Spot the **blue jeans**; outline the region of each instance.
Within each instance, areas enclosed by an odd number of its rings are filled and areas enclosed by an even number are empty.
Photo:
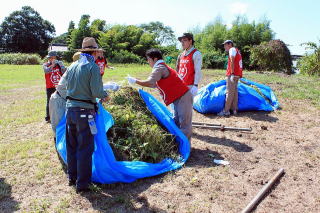
[[[86,189],[91,182],[92,172],[92,156],[94,149],[94,136],[91,134],[90,129],[88,122],[88,115],[92,115],[95,116],[95,111],[91,109],[85,109],[77,107],[72,107],[67,109],[66,136],[66,141],[67,159],[69,180],[76,180],[76,185],[77,189]]]

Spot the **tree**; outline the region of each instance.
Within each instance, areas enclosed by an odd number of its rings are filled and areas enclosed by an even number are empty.
[[[51,43],[59,44],[63,44],[67,45],[68,35],[68,33],[64,33],[54,38]]]
[[[69,35],[72,31],[73,30],[75,29],[75,23],[72,21],[69,22],[68,31]]]
[[[102,33],[105,31],[106,23],[104,20],[96,19],[91,23],[90,29],[91,33],[91,36],[95,38],[97,40],[101,36],[101,32]]]
[[[105,54],[107,57],[112,59],[118,62],[138,62],[139,57],[143,58],[147,49],[149,49],[153,47],[157,47],[158,45],[155,39],[155,35],[145,32],[139,27],[132,25],[114,25],[108,30],[104,33],[101,33],[101,37],[98,40],[100,46],[106,51]]]
[[[254,21],[250,24],[245,16],[239,16],[233,21],[232,28],[228,32],[228,39],[232,39],[236,45],[241,51],[243,62],[244,68],[249,68],[250,62],[250,49],[252,46],[261,44],[263,42],[268,42],[274,38],[274,34],[270,27],[270,21],[266,19],[261,20],[258,24]]]
[[[292,66],[292,60],[290,52],[287,46],[283,41],[279,40],[272,40],[268,42],[263,42],[259,45],[256,45],[252,47],[250,51],[251,53],[250,57],[251,63],[254,67],[259,69],[262,70],[283,71],[288,74],[292,74],[293,73]]]
[[[219,50],[222,52],[224,51],[222,43],[223,43],[223,41],[227,39],[227,29],[225,25],[223,23],[221,18],[217,17],[215,21],[212,23],[207,25],[201,33],[195,35],[195,39],[196,43],[195,42],[196,47],[206,52],[213,50]]]
[[[45,20],[41,17],[39,13],[29,6],[25,6],[19,11],[15,11],[5,18],[5,19],[1,25],[0,36],[2,39],[4,44],[3,45],[7,52],[39,53],[40,55],[44,55],[50,43],[53,38],[55,32],[55,28],[49,21]]]
[[[242,57],[244,66],[248,70],[250,62],[250,48],[254,45],[258,45],[262,42],[267,42],[274,38],[274,34],[270,27],[270,22],[266,18],[262,20],[257,24],[255,22],[249,23],[245,16],[239,16],[234,20],[230,29],[224,24],[222,18],[218,16],[213,23],[208,24],[204,29],[195,35],[195,39],[196,41],[195,46],[203,52],[204,56],[207,60],[204,62],[204,66],[212,68],[220,68],[223,60],[222,53],[224,53],[224,49],[222,44],[224,40],[228,39],[233,40],[236,46],[241,52]],[[218,67],[212,67],[214,64],[219,65]],[[208,54],[207,56],[204,54]]]
[[[83,38],[88,37],[93,37],[97,40],[99,39],[101,35],[105,30],[106,26],[106,22],[103,20],[98,19],[94,20],[90,25],[90,16],[88,15],[82,15],[78,25],[78,28],[75,28],[75,24],[71,21],[69,24],[68,32],[70,36],[69,35],[68,45],[69,49],[73,50],[74,49],[80,49],[82,45]]]
[[[91,32],[89,24],[90,24],[90,16],[88,15],[82,15],[78,25],[78,28],[71,30],[70,38],[68,47],[72,50],[73,49],[79,49],[83,46],[82,45],[83,38],[87,37],[91,37]]]
[[[175,44],[176,40],[174,33],[174,31],[168,26],[164,26],[164,24],[158,21],[156,22],[151,22],[148,24],[141,24],[139,27],[143,29],[145,32],[149,33],[154,34],[157,42],[161,45],[171,45]]]

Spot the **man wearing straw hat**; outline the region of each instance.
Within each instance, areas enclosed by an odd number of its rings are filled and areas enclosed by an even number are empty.
[[[69,185],[76,185],[76,193],[89,191],[89,186],[91,182],[92,170],[92,156],[94,149],[94,134],[96,134],[95,122],[91,120],[95,118],[96,110],[96,97],[101,99],[106,102],[108,94],[104,91],[100,70],[95,61],[98,51],[101,51],[98,46],[94,38],[90,37],[83,38],[82,47],[79,51],[81,52],[79,59],[70,65],[65,76],[67,84],[67,101],[66,105],[67,109],[67,119],[66,123],[67,127],[66,136],[67,161],[68,167]]]

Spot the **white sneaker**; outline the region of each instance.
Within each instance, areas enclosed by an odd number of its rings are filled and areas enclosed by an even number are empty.
[[[237,115],[237,110],[233,110],[233,115]]]
[[[230,112],[224,112],[224,110],[220,111],[222,112],[217,113],[218,116],[229,116],[230,114]]]

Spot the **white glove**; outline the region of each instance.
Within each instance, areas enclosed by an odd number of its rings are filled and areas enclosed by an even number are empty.
[[[192,95],[192,96],[196,96],[198,91],[198,87],[193,85],[190,89],[190,91]]]
[[[132,77],[129,75],[126,77],[130,85],[131,84],[135,84],[137,79]]]
[[[120,87],[117,83],[113,82],[108,82],[104,84],[103,85],[103,89],[105,90],[109,90],[116,91],[120,89]]]
[[[110,67],[112,66],[108,67],[113,70],[114,68],[115,67]]]
[[[233,73],[230,77],[230,80],[233,84],[234,82],[234,77]]]

